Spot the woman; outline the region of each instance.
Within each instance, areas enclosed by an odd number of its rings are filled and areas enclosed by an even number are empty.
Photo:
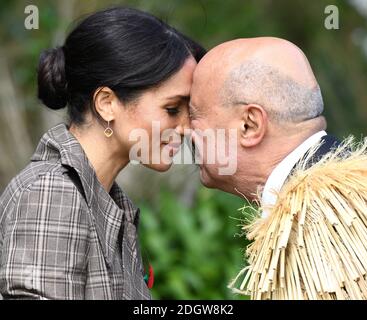
[[[193,71],[198,61],[204,53],[204,49],[155,17],[136,10],[118,7],[95,13],[84,20],[70,33],[62,47],[46,51],[41,54],[38,71],[38,97],[49,108],[58,110],[67,106],[70,123],[56,125],[43,136],[28,166],[10,182],[0,199],[0,293],[6,298],[81,299],[149,299],[150,295],[146,284],[136,235],[139,217],[139,212],[114,181],[117,175],[131,161],[130,152],[136,142],[130,136],[135,129],[143,130],[151,136],[152,126],[158,123],[161,133],[171,130],[171,134],[155,148],[148,146],[148,161],[144,161],[143,165],[158,171],[168,170],[172,162],[172,157],[177,151],[177,137],[181,138],[188,123],[188,101]]]

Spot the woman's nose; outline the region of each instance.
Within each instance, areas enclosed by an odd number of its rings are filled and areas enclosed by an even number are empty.
[[[181,118],[179,123],[177,127],[176,126],[176,131],[182,136],[186,134],[190,128],[190,121],[188,113],[187,114],[185,113]]]

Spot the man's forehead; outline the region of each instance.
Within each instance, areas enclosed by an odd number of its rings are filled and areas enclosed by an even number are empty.
[[[237,50],[228,50],[228,44],[224,44],[213,49],[208,53],[204,57],[198,64],[194,72],[193,79],[193,84],[191,90],[191,103],[193,108],[200,108],[204,105],[216,105],[220,104],[221,94],[225,81],[233,67],[233,62],[239,59],[238,55],[242,54]]]
[[[219,94],[220,90],[223,85],[224,81],[224,74],[222,71],[219,75],[220,70],[217,72],[211,72],[214,70],[209,70],[194,74],[193,82],[190,94],[192,102],[194,106],[204,99],[206,100],[219,99]]]
[[[206,96],[205,94],[200,94],[200,91],[199,94],[194,96],[192,95],[190,98],[189,105],[189,109],[193,114],[205,116],[212,114],[213,111],[217,106],[219,103],[220,105],[219,96],[215,96],[211,95]]]
[[[204,61],[201,65],[201,62],[200,62],[194,72],[193,79],[193,81],[198,83],[201,84],[204,82],[208,84],[212,84],[218,82],[227,72],[228,74],[228,69],[230,68],[230,64],[226,61],[225,60],[219,61],[216,60],[211,63],[209,60],[206,64]]]

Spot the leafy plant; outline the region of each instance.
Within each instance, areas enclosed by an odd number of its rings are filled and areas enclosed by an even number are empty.
[[[140,232],[142,253],[144,257],[148,258],[154,269],[155,277],[155,283],[152,292],[154,299],[232,299],[243,298],[233,294],[226,286],[244,264],[243,251],[247,243],[244,237],[239,238],[234,235],[239,232],[238,221],[241,214],[237,209],[243,206],[243,200],[239,198],[217,191],[201,188],[198,193],[196,201],[193,207],[189,208],[178,201],[175,195],[167,191],[161,191],[159,205],[154,207],[146,203],[140,206],[142,211]]]

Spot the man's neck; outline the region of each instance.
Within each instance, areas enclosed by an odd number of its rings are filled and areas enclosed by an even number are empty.
[[[268,168],[264,168],[264,177],[266,182],[271,173],[288,155],[309,138],[318,132],[326,130],[326,122],[324,117],[320,115],[320,117],[299,123],[288,125],[289,129],[285,124],[283,131],[278,134],[280,128],[273,128],[273,132],[268,135],[273,138],[267,141],[262,150],[262,154],[260,158],[269,159],[265,164],[268,164]]]
[[[239,164],[237,172],[232,181],[233,191],[228,191],[237,195],[240,193],[246,196],[247,200],[260,200],[261,195],[261,191],[264,187],[270,175],[273,171],[289,154],[310,137],[316,133],[325,129],[326,125],[325,121],[323,117],[319,117],[300,124],[293,124],[290,131],[285,129],[281,132],[275,127],[271,128],[272,132],[268,133],[268,138],[264,140],[261,144],[252,150],[248,150],[243,155],[243,159],[239,158]]]

